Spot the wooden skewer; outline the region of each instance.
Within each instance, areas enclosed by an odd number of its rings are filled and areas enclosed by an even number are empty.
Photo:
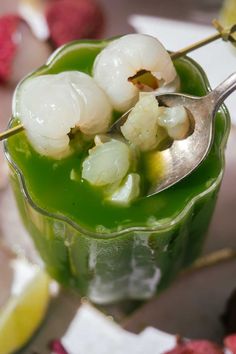
[[[185,270],[183,273],[187,273],[201,269],[207,268],[228,261],[236,259],[236,250],[234,249],[229,248],[225,248],[213,252],[199,258],[194,262],[192,266]]]
[[[20,124],[14,127],[9,129],[2,133],[0,133],[0,141],[8,138],[9,137],[10,137],[24,130],[24,128],[22,124]]]
[[[178,58],[205,45],[210,43],[216,40],[221,38],[225,41],[229,41],[235,45],[236,43],[236,36],[232,36],[236,31],[236,24],[227,29],[221,26],[219,22],[217,20],[213,20],[212,23],[218,32],[218,33],[215,34],[197,42],[192,45],[190,45],[178,51],[173,53],[170,55],[173,60]]]
[[[216,40],[222,37],[220,33],[217,33],[215,34],[197,42],[192,45],[190,45],[182,49],[171,54],[170,55],[173,60],[178,58],[190,52]]]
[[[195,50],[218,39],[222,38],[225,41],[229,41],[234,45],[236,45],[236,36],[233,36],[234,33],[236,33],[236,24],[232,26],[233,27],[227,29],[221,26],[219,22],[217,20],[213,20],[212,23],[218,32],[218,33],[215,34],[197,42],[182,49],[178,51],[173,53],[170,55],[172,59],[173,60],[183,56],[190,52]],[[0,141],[1,141],[10,137],[24,130],[23,124],[19,124],[19,125],[13,128],[7,130],[2,133],[0,133]]]

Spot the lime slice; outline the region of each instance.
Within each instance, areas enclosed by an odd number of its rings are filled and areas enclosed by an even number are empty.
[[[0,312],[0,354],[9,354],[17,350],[24,345],[31,337],[42,321],[46,312],[50,297],[49,290],[49,286],[50,280],[47,274],[42,270],[37,267],[27,264],[28,268],[31,268],[31,271],[27,274],[31,273],[30,279],[21,291],[19,295],[18,291],[20,286],[15,286],[15,293],[13,290],[13,295],[6,304],[4,308]],[[22,268],[26,269],[25,264]],[[33,276],[32,274],[32,268],[33,270]]]

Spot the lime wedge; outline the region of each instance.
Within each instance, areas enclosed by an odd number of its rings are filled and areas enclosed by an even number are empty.
[[[19,294],[17,290],[8,301],[5,306],[0,312],[0,354],[9,354],[17,350],[27,343],[27,342],[41,323],[46,312],[50,297],[49,288],[50,279],[44,271],[37,267],[28,264],[28,267],[34,267],[34,274],[23,288]]]

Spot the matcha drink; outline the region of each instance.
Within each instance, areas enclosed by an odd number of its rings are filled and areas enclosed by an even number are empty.
[[[129,165],[121,176],[118,183],[98,185],[88,177],[86,166],[91,167],[92,154],[87,152],[94,149],[94,133],[92,139],[86,130],[87,126],[81,124],[80,131],[71,130],[69,134],[71,154],[63,148],[63,156],[49,156],[42,144],[43,153],[30,142],[33,133],[22,132],[8,140],[5,145],[6,155],[11,168],[11,179],[18,206],[24,223],[41,255],[51,276],[66,286],[77,289],[81,295],[86,295],[93,301],[99,303],[111,302],[126,298],[145,299],[167,286],[182,268],[192,263],[200,253],[205,235],[214,207],[224,168],[224,150],[229,130],[229,116],[224,106],[218,113],[216,118],[214,143],[208,156],[200,166],[189,176],[174,186],[158,194],[148,198],[144,196],[149,176],[153,171],[149,169],[152,156],[152,149],[140,152],[137,161],[133,164],[133,154],[129,155]],[[99,83],[99,75],[94,72],[94,61],[98,62],[98,54],[112,42],[81,41],[72,43],[63,47],[52,56],[46,65],[31,75],[26,81],[39,76],[64,73],[70,71],[77,71],[95,76],[97,84],[106,92],[112,108],[109,124],[104,120],[102,135],[108,130],[107,126],[119,116],[118,111],[124,111],[137,102],[137,98],[117,102],[112,99],[106,91],[106,82]],[[197,64],[188,58],[183,58],[175,61],[174,65],[180,82],[180,91],[199,96],[203,95],[209,90],[206,76]],[[135,180],[138,188],[121,202],[111,198],[130,175],[136,175]],[[168,86],[168,74],[160,79],[160,88],[165,91],[164,78]],[[21,117],[17,116],[10,121],[11,126],[17,124]],[[15,97],[16,102],[22,86],[24,82],[19,85]],[[100,140],[99,145],[110,147],[108,143]],[[110,108],[106,107],[101,116],[107,115]],[[159,160],[159,173],[164,168]],[[53,147],[53,152],[59,153],[57,148]],[[118,139],[119,144],[125,144]]]

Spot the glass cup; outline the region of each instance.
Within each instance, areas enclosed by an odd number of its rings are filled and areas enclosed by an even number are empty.
[[[160,218],[150,219],[146,225],[135,224],[128,227],[121,227],[108,233],[96,232],[86,228],[60,212],[52,212],[42,207],[34,198],[31,193],[30,184],[26,179],[14,156],[14,137],[5,142],[5,154],[10,167],[10,177],[17,203],[24,225],[33,239],[50,275],[65,286],[77,289],[80,295],[89,297],[93,302],[102,304],[114,302],[124,299],[146,299],[168,286],[182,269],[190,265],[200,254],[208,226],[214,209],[224,170],[224,152],[230,125],[230,118],[226,107],[222,106],[216,117],[214,141],[210,153],[201,165],[189,176],[165,192],[172,196],[176,206],[171,218],[168,214]],[[59,49],[49,60],[47,64],[31,75],[51,74],[67,70],[80,70],[90,73],[94,59],[107,42],[82,41],[74,42]],[[200,66],[191,59],[185,57],[175,61],[176,69],[181,79],[181,91],[191,94],[201,96],[210,90],[207,78]],[[156,201],[155,196],[148,199],[151,217]],[[184,204],[178,205],[178,199],[184,193],[185,197]],[[14,124],[14,117],[10,124]]]

